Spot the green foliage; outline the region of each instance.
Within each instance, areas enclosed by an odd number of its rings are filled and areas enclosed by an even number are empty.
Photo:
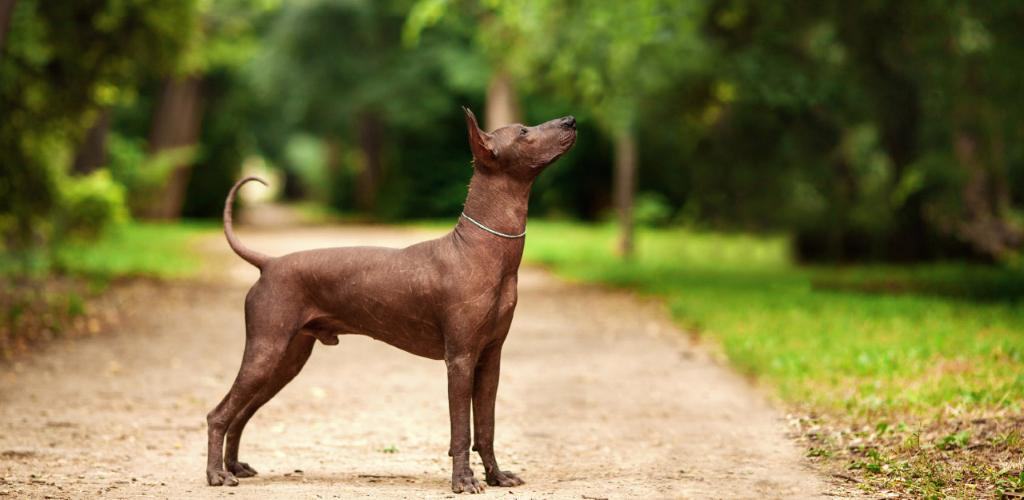
[[[410,44],[435,26],[476,25],[474,43],[494,67],[511,72],[528,92],[552,95],[574,106],[573,113],[595,120],[611,136],[637,129],[641,154],[640,190],[663,194],[675,210],[686,207],[686,217],[707,224],[735,227],[791,229],[797,231],[796,248],[803,258],[838,260],[910,260],[949,256],[1008,258],[1024,238],[1009,209],[1020,197],[1024,149],[1006,144],[1020,142],[1019,100],[1011,89],[1022,83],[1016,62],[1020,57],[1019,12],[1005,4],[872,2],[854,5],[835,1],[804,5],[745,1],[640,2],[420,0],[410,12],[403,36]]]
[[[546,22],[529,25],[531,38],[547,33],[555,35],[543,56],[551,56],[550,69],[554,87],[569,93],[571,97],[590,110],[606,130],[613,132],[631,129],[637,121],[641,100],[667,87],[684,81],[702,68],[704,52],[698,30],[703,8],[703,2],[650,0],[610,3],[584,0],[575,3],[571,8],[559,9],[555,1],[534,10],[546,14]],[[505,2],[511,6],[519,2]]]
[[[112,178],[109,171],[101,169],[81,177],[68,177],[60,183],[60,193],[59,212],[56,216],[57,226],[56,234],[59,239],[72,238],[89,239],[97,236],[106,230],[124,223],[128,218],[124,187]]]
[[[129,221],[111,227],[89,240],[78,238],[64,239],[50,250],[34,249],[27,258],[31,263],[28,274],[23,262],[10,253],[0,253],[0,282],[6,283],[11,276],[27,276],[33,278],[45,278],[55,272],[73,277],[104,281],[120,277],[141,276],[168,278],[186,277],[193,275],[201,269],[201,257],[190,248],[197,238],[215,233],[220,227],[209,224],[186,223],[166,224]]]
[[[457,30],[426,37],[414,48],[403,47],[400,38],[409,2],[394,0],[385,2],[321,0],[285,6],[269,28],[266,47],[250,70],[258,97],[279,111],[274,115],[284,133],[278,133],[275,160],[303,183],[312,194],[326,197],[335,209],[350,210],[358,194],[356,184],[373,156],[382,165],[376,174],[379,204],[373,209],[377,215],[389,218],[449,212],[461,202],[462,195],[453,203],[449,195],[461,181],[458,174],[469,160],[458,105],[467,102],[459,94],[467,84],[479,92],[486,78]],[[312,158],[310,136],[318,138],[321,159]],[[296,144],[288,137],[307,137]]]
[[[937,447],[943,450],[951,450],[966,447],[970,441],[970,433],[965,431],[955,433],[946,435],[941,438],[936,444]]]
[[[198,145],[168,151],[162,150],[151,158],[147,143],[165,80],[146,80],[137,92],[118,101],[114,109],[114,133],[123,142],[132,143],[145,158],[140,158],[127,168],[119,168],[120,178],[128,183],[132,207],[135,212],[149,205],[154,197],[162,196],[166,182],[176,165],[190,165],[181,217],[219,217],[225,193],[238,177],[244,157],[261,153],[256,148],[257,138],[276,133],[274,110],[268,109],[256,97],[247,71],[252,60],[261,49],[266,26],[276,15],[280,2],[273,0],[228,0],[213,2],[198,2],[194,14],[200,25],[181,54],[180,72],[200,78],[200,117]],[[269,144],[264,155],[271,155],[273,149]]]
[[[1009,477],[1002,480],[999,484],[998,494],[1003,498],[1008,498],[1019,497],[1024,490],[1024,470],[1022,470],[1015,475],[1008,475]]]
[[[431,143],[429,138],[411,137],[412,133],[403,136],[407,147],[400,151],[395,151],[392,166],[381,192],[381,198],[388,201],[378,210],[381,216],[388,219],[404,219],[428,216],[457,215],[461,210],[472,169],[470,165],[470,156],[466,150],[465,137],[446,136],[440,134],[433,136],[435,143]],[[452,108],[441,123],[464,128],[464,119],[459,108]]]
[[[145,151],[143,141],[125,137],[113,132],[108,138],[109,157],[109,169],[114,180],[124,188],[127,194],[127,204],[133,213],[138,211],[158,195],[175,166],[194,158],[194,147],[187,147],[170,149],[151,155]]]
[[[182,216],[192,218],[220,218],[226,193],[238,178],[246,155],[252,153],[253,134],[249,126],[260,119],[252,109],[254,99],[252,90],[246,86],[242,68],[222,68],[209,71],[204,80],[204,95],[208,103],[204,112],[199,144],[195,151],[193,165],[185,195],[185,203],[182,210]]]
[[[267,50],[261,53],[252,69],[258,92],[267,98],[273,98],[284,122],[320,135],[337,134],[349,130],[359,113],[370,111],[381,115],[387,123],[414,126],[425,129],[432,125],[432,118],[452,107],[451,95],[438,85],[439,58],[443,54],[433,50],[402,50],[399,36],[404,18],[404,3],[398,0],[383,2],[360,0],[353,1],[318,0],[299,4],[287,4],[271,26],[267,41]]]
[[[704,7],[703,2],[652,0],[613,2],[582,0],[559,2],[546,0],[469,2],[467,6],[454,1],[422,0],[412,8],[405,30],[406,41],[414,41],[429,27],[448,17],[467,17],[478,20],[477,43],[492,61],[492,65],[510,71],[529,88],[552,92],[582,106],[610,133],[631,129],[636,122],[640,100],[688,77],[702,67],[704,51],[697,31]]]
[[[4,118],[0,123],[0,226],[6,246],[21,248],[49,239],[45,229],[52,226],[46,221],[59,200],[58,181],[69,163],[70,153],[82,136],[98,108],[113,103],[142,76],[172,70],[177,62],[177,56],[191,35],[193,2],[162,0],[111,0],[100,2],[76,2],[53,9],[36,0],[23,0],[16,2],[0,65],[0,109],[4,109]]]
[[[714,78],[736,88],[733,99],[706,105],[716,129],[704,139],[709,171],[727,163],[740,170],[770,171],[771,190],[745,191],[756,203],[758,198],[773,199],[780,208],[768,213],[778,225],[798,229],[798,249],[805,257],[839,259],[912,259],[978,253],[1006,257],[1003,242],[1018,240],[1019,229],[1008,218],[1005,203],[996,200],[1008,194],[1000,179],[1021,164],[1020,152],[990,146],[987,140],[1003,141],[1007,130],[1016,129],[1018,98],[994,98],[1010,80],[1019,82],[1019,71],[1004,62],[1019,59],[1019,34],[1008,27],[1017,13],[1003,3],[822,2],[796,10],[785,4],[736,1],[713,6],[711,40],[722,60]],[[735,142],[742,137],[752,153],[748,158]],[[987,195],[972,191],[977,183],[988,183]],[[993,222],[984,228],[977,227],[982,219]],[[784,196],[795,187],[801,196]],[[735,156],[751,164],[736,164]]]
[[[62,176],[99,108],[113,108],[109,168],[115,180],[125,185],[130,207],[138,208],[155,195],[176,160],[192,164],[184,207],[185,216],[216,217],[225,192],[247,156],[261,156],[287,171],[289,197],[327,199],[338,209],[351,210],[362,189],[378,192],[374,215],[391,218],[454,213],[462,200],[468,156],[457,106],[479,104],[494,71],[511,75],[521,92],[525,122],[571,113],[579,117],[580,140],[573,153],[537,182],[532,212],[598,219],[610,208],[610,139],[632,133],[640,151],[639,213],[648,225],[674,220],[707,227],[792,231],[797,254],[809,260],[913,260],[954,256],[1010,261],[1024,237],[1017,222],[1024,193],[1024,149],[1021,132],[1020,11],[1007,2],[819,2],[812,5],[725,0],[603,2],[596,0],[393,0],[229,1],[108,0],[46,10],[38,0],[18,1],[0,68],[0,161],[0,226],[6,248],[43,244],[51,237]],[[149,158],[147,140],[162,78],[177,71],[201,76],[203,108],[199,144],[181,156]],[[292,137],[304,137],[305,159],[296,157]],[[312,141],[318,142],[320,161],[308,161]],[[381,170],[367,177],[371,157]]]
[[[268,18],[274,16],[281,6],[282,0],[204,0],[196,3],[196,16],[201,19],[201,28],[189,45],[182,64],[184,72],[194,72],[207,74],[228,69],[240,69],[246,66],[262,47],[262,28]]]
[[[663,226],[669,224],[672,214],[672,209],[667,200],[664,196],[657,193],[643,193],[639,195],[635,201],[634,212],[634,217],[637,224],[649,226]]]
[[[284,150],[284,160],[294,174],[307,198],[322,203],[326,203],[331,199],[329,174],[327,170],[325,150],[325,146],[321,140],[307,134],[295,134],[287,140]]]
[[[218,227],[208,224],[168,224],[131,222],[108,231],[94,241],[71,241],[61,245],[56,249],[52,266],[58,271],[74,276],[105,280],[129,276],[144,276],[164,278],[190,277],[201,269],[201,257],[190,248],[199,237],[215,233]]]

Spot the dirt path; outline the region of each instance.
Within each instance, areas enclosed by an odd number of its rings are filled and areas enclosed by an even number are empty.
[[[58,343],[0,373],[0,497],[322,498],[450,498],[444,363],[418,358],[372,340],[354,336],[342,337],[339,347],[318,346],[304,372],[252,420],[243,439],[241,457],[261,472],[233,489],[205,487],[205,414],[227,390],[239,363],[243,341],[241,302],[256,273],[229,255],[220,239],[204,244],[221,271],[196,282],[162,285],[140,282],[117,287],[106,298],[129,316],[111,333]],[[785,427],[778,414],[745,381],[715,363],[669,323],[660,307],[622,293],[566,284],[539,270],[523,269],[520,281],[520,304],[504,354],[498,404],[497,449],[502,467],[519,473],[528,483],[516,489],[489,488],[485,496],[507,498],[806,498],[836,491],[807,468],[798,449],[784,437]],[[362,228],[241,231],[246,244],[272,254],[318,246],[360,244],[402,245],[434,235],[428,232]]]

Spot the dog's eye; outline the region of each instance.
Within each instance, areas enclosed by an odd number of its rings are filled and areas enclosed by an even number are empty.
[[[526,136],[528,132],[528,129],[524,127],[520,129],[520,136]]]

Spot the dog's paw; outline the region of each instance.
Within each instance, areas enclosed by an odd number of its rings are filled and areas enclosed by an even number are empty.
[[[246,478],[258,475],[257,471],[248,464],[243,462],[236,462],[232,464],[228,464],[226,468],[237,478]]]
[[[207,478],[209,486],[219,486],[223,485],[228,486],[237,486],[239,483],[235,476],[231,473],[225,470],[207,470]]]
[[[483,493],[485,489],[484,485],[477,481],[470,471],[468,474],[453,476],[452,483],[452,491],[455,493],[469,493],[474,494]]]
[[[493,474],[486,474],[486,483],[491,486],[512,487],[523,485],[524,481],[516,475],[510,472],[504,471],[498,471]]]

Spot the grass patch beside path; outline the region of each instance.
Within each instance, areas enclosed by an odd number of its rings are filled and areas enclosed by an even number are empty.
[[[173,223],[131,222],[110,230],[92,241],[72,241],[61,245],[49,252],[37,250],[25,255],[13,255],[0,251],[0,280],[7,282],[16,279],[44,280],[59,276],[82,278],[100,282],[123,277],[146,277],[169,278],[190,276],[199,270],[202,260],[190,247],[197,237],[208,234],[220,228],[215,222],[179,222]]]
[[[94,241],[64,244],[48,253],[41,251],[26,255],[16,256],[0,252],[0,361],[12,358],[34,344],[62,336],[97,333],[112,318],[117,318],[117,311],[98,311],[91,301],[111,280],[127,277],[179,278],[189,276],[201,270],[201,257],[190,248],[197,237],[208,234],[217,228],[216,224],[200,223],[169,223],[165,224],[132,222],[111,231]]]
[[[840,474],[863,484],[924,496],[996,494],[1024,489],[1022,400],[1024,396],[1024,271],[951,263],[904,267],[859,266],[840,268],[801,268],[790,263],[786,238],[696,232],[680,229],[639,231],[638,256],[623,262],[614,252],[615,228],[531,220],[525,259],[545,265],[568,278],[630,288],[665,298],[674,317],[684,326],[715,342],[735,367],[771,388],[804,416],[800,421],[809,453],[834,467],[851,469]]]
[[[197,272],[201,265],[201,258],[190,247],[197,237],[217,231],[220,227],[215,222],[149,223],[134,222],[118,229],[93,242],[67,244],[56,251],[55,268],[62,273],[92,278],[109,279],[130,276],[138,276],[162,278],[186,277]]]

